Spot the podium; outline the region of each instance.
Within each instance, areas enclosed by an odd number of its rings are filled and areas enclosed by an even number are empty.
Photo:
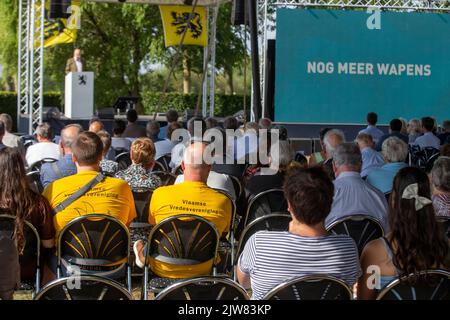
[[[93,72],[69,72],[65,78],[65,116],[69,118],[92,118],[93,114],[94,96],[94,76]]]

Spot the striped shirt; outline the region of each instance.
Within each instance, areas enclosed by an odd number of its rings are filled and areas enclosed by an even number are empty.
[[[361,274],[358,251],[353,239],[345,235],[331,235],[316,237],[304,237],[286,232],[260,231],[249,238],[239,259],[239,269],[250,276],[253,295],[252,299],[258,300],[263,299],[266,294],[276,286],[290,279],[315,274],[322,274],[336,277],[344,281],[350,286],[354,284]]]

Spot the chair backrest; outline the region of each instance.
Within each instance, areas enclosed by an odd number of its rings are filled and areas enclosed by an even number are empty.
[[[350,236],[355,242],[358,248],[359,255],[361,254],[364,247],[370,241],[384,236],[384,232],[383,228],[379,222],[374,218],[370,216],[364,215],[351,215],[338,220],[331,224],[327,229],[327,230],[333,234],[345,234]]]
[[[42,165],[42,164],[47,163],[52,163],[58,161],[58,159],[50,158],[44,158],[30,165],[29,173],[30,172],[36,171],[40,172]]]
[[[437,222],[441,224],[443,229],[446,236],[450,239],[450,218],[446,217],[437,217]]]
[[[181,175],[185,172],[183,170],[180,164],[179,166],[178,166],[172,170],[172,173],[176,175],[176,176]]]
[[[249,296],[245,290],[235,282],[228,278],[210,277],[200,277],[178,282],[161,291],[155,299],[158,300],[249,300]]]
[[[219,239],[219,235],[217,229],[212,223],[201,217],[194,215],[184,214],[182,215],[176,215],[165,219],[155,226],[150,233],[146,254],[145,263],[148,264],[148,260],[150,256],[154,259],[161,262],[179,265],[192,265],[205,262],[215,258],[217,254]]]
[[[159,177],[161,180],[163,186],[173,185],[174,184],[177,177],[173,174],[169,172],[165,171],[152,171],[152,174]]]
[[[116,157],[121,154],[124,153],[128,152],[130,151],[125,148],[113,148],[114,152],[114,157]]]
[[[154,165],[153,170],[159,172],[167,172],[166,168],[165,167],[161,162],[157,160]]]
[[[42,288],[42,289],[33,300],[131,300],[133,299],[130,293],[117,282],[106,278],[92,275],[81,275],[75,279],[71,277],[61,278],[51,282]]]
[[[385,287],[378,295],[377,300],[450,300],[450,272],[442,270],[429,270],[421,272],[417,275],[413,274],[400,278],[394,280]]]
[[[36,262],[36,267],[39,268],[40,266],[40,250],[41,246],[39,233],[35,227],[28,221],[24,221],[24,228],[25,244],[23,254],[19,256],[19,261],[21,265],[28,265],[32,261]],[[12,239],[14,233],[15,227],[15,221],[16,217],[12,215],[6,214],[0,214],[0,230],[4,234],[9,234]]]
[[[160,167],[158,170],[170,172],[171,170],[170,165],[169,165],[171,161],[171,154],[166,154],[166,155],[159,157],[156,162],[157,162]],[[156,167],[156,164],[155,165]]]
[[[138,216],[136,220],[137,222],[141,222],[148,223],[148,221],[149,207],[152,195],[154,190],[148,190],[150,191],[141,192],[137,192],[133,191],[133,194],[136,211]]]
[[[352,296],[352,292],[348,285],[343,281],[334,277],[323,275],[311,275],[292,279],[277,286],[267,293],[267,294],[263,300],[351,300]]]
[[[30,186],[34,191],[38,193],[42,193],[44,188],[41,181],[40,176],[40,172],[37,170],[29,172],[26,175]]]
[[[247,226],[245,228],[241,234],[237,253],[237,258],[244,248],[246,243],[251,236],[257,232],[265,230],[270,231],[288,231],[289,227],[289,224],[291,220],[291,216],[287,213],[275,213],[260,217],[253,221]]]
[[[117,263],[128,259],[130,251],[130,237],[128,229],[123,223],[113,217],[100,214],[90,214],[76,218],[63,228],[57,240],[57,245],[58,265],[61,265],[61,258],[70,264],[77,265],[81,269],[101,271],[103,266]]]
[[[410,165],[425,169],[430,161],[432,161],[436,160],[435,156],[441,152],[438,149],[431,147],[420,148],[419,146],[415,145],[409,145],[410,160]]]
[[[243,192],[243,188],[240,179],[232,175],[228,175],[230,178],[233,184],[235,190],[236,198],[237,199],[238,199],[242,196]]]
[[[287,202],[284,196],[283,190],[279,189],[271,189],[260,193],[252,198],[249,203],[247,209],[244,226],[246,226],[250,223],[257,218],[273,213],[280,212],[287,212]]]
[[[123,170],[129,167],[132,163],[129,152],[125,152],[121,153],[115,157],[115,160],[118,164],[119,170]]]

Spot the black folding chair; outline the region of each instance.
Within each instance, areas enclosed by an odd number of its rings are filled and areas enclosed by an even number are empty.
[[[228,175],[231,179],[235,190],[236,198],[237,199],[238,199],[242,196],[243,192],[243,188],[240,179],[232,175]]]
[[[92,275],[83,275],[76,277],[68,277],[55,280],[46,285],[37,295],[34,300],[133,300],[131,294],[118,283],[115,281],[101,277]]]
[[[177,176],[180,175],[182,175],[184,173],[182,168],[180,164],[179,166],[178,166],[172,170],[172,173]]]
[[[378,295],[377,300],[450,300],[450,272],[443,270],[430,270],[421,272],[418,274],[413,274],[394,280],[385,287]]]
[[[325,275],[311,275],[309,276],[299,277],[280,284],[267,293],[263,300],[352,300],[352,292],[348,285],[343,281],[337,278]]]
[[[149,219],[148,220],[149,209],[151,198],[154,190],[150,190],[142,192],[133,191],[133,194],[135,206],[137,214],[136,222],[147,223],[148,223]]]
[[[169,172],[165,171],[152,171],[152,174],[159,177],[161,181],[163,186],[173,185],[174,184],[177,177],[173,174]]]
[[[284,196],[283,190],[279,189],[271,189],[260,193],[251,199],[248,205],[246,214],[245,218],[244,227],[245,227],[250,223],[257,218],[273,213],[283,212],[287,212],[287,202]]]
[[[128,168],[132,163],[129,152],[125,152],[121,153],[115,157],[115,160],[118,164],[119,170],[124,170]]]
[[[155,300],[249,300],[249,297],[246,291],[239,285],[230,279],[217,277],[200,277],[178,282],[168,287],[162,291],[156,296]]]
[[[170,166],[171,158],[171,154],[167,154],[163,156],[162,156],[157,159],[156,158],[155,169],[157,169],[159,171],[163,171],[170,172],[171,170]]]
[[[34,191],[38,193],[42,193],[44,189],[40,177],[40,171],[36,170],[34,171],[28,172],[26,175],[30,186],[33,190]]]
[[[121,222],[113,217],[100,214],[89,214],[77,218],[73,220],[62,229],[57,240],[57,277],[62,278],[62,266],[74,266],[80,269],[81,274],[96,275],[111,278],[124,278],[130,292],[131,292],[131,269],[129,264],[130,252],[130,235],[127,227]]]
[[[58,159],[50,158],[44,158],[30,165],[28,172],[31,172],[36,171],[40,172],[41,168],[44,163],[52,163],[58,161]]]
[[[24,221],[24,227],[25,245],[23,254],[19,256],[19,262],[21,266],[26,266],[32,264],[36,264],[35,278],[31,280],[31,284],[27,281],[31,279],[23,279],[20,288],[24,288],[31,287],[33,297],[40,289],[41,276],[40,257],[41,240],[35,227],[29,221]],[[16,217],[8,214],[0,214],[0,229],[2,233],[7,234],[12,238],[14,234]]]
[[[273,213],[258,218],[251,222],[243,231],[241,235],[239,240],[239,244],[236,256],[234,260],[236,262],[241,253],[244,248],[246,243],[251,236],[259,231],[288,231],[291,218],[290,213]]]
[[[215,261],[218,253],[219,237],[218,231],[212,223],[201,217],[194,215],[184,214],[170,217],[163,220],[152,229],[146,246],[143,283],[142,290],[142,298],[147,301],[148,295],[148,289],[156,293],[160,292],[164,288],[180,279],[154,277],[149,281],[149,270],[150,258],[158,262],[181,266],[186,265],[196,265],[213,260],[211,273],[215,274]]]
[[[372,240],[377,239],[384,236],[384,230],[379,221],[374,218],[370,216],[364,215],[351,215],[338,220],[333,223],[326,229],[333,234],[345,234],[350,236],[355,242],[358,248],[359,255],[361,255],[362,251],[366,244]]]

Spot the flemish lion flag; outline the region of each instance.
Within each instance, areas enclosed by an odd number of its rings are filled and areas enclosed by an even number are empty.
[[[67,28],[68,19],[64,19],[60,18],[61,19],[48,20],[50,19],[45,19],[44,30],[44,47],[50,47],[58,44],[62,44],[73,43],[76,39],[77,34],[77,30],[75,27],[71,28]],[[73,6],[77,5],[78,6],[80,5],[80,1],[72,1]]]
[[[206,9],[205,7],[196,7],[188,28],[189,17],[192,11],[192,6],[185,6],[181,5],[169,6],[163,5],[165,6],[159,6],[162,18],[165,37],[165,45],[166,47],[179,45],[180,41],[185,30],[188,26],[183,44],[188,45],[192,45],[207,46],[208,40]]]

